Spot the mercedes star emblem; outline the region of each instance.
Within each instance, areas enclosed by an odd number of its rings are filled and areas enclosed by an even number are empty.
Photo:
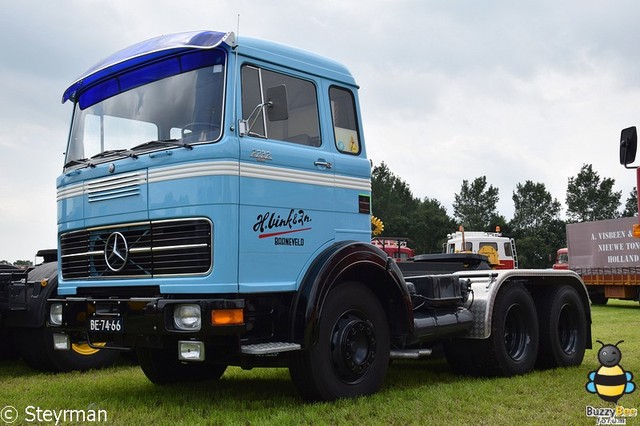
[[[113,232],[107,239],[105,246],[104,255],[106,263],[109,269],[114,272],[119,272],[124,268],[127,262],[129,251],[127,242],[123,234],[119,232]]]

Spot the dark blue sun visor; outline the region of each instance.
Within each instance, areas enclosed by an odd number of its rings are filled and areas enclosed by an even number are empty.
[[[135,44],[112,55],[90,68],[65,91],[62,98],[63,103],[68,100],[77,101],[83,109],[114,95],[149,82],[190,70],[198,68],[204,65],[202,55],[187,55],[187,53],[212,49],[223,43],[233,47],[235,40],[233,32],[226,33],[210,31],[197,31],[165,35]],[[139,72],[134,72],[137,68],[141,68]],[[149,66],[141,67],[144,63]]]

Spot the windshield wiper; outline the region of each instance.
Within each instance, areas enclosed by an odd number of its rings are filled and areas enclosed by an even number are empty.
[[[86,167],[88,167],[95,168],[96,166],[90,159],[84,158],[82,159],[75,159],[71,160],[64,165],[64,168],[70,167],[76,165],[82,165]]]
[[[135,146],[130,150],[137,150],[150,147],[157,146],[182,147],[191,150],[193,149],[193,146],[187,143],[182,142],[178,139],[164,139],[162,140],[155,140],[149,141]]]
[[[117,149],[115,150],[108,150],[101,153],[95,155],[90,158],[92,159],[103,158],[112,155],[120,155],[124,157],[129,157],[134,159],[138,158],[137,154],[133,153],[131,150],[127,149]]]

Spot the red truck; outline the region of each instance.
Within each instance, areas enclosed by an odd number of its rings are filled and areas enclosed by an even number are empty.
[[[552,268],[558,270],[564,270],[568,269],[569,256],[568,249],[568,248],[564,247],[566,248],[561,248],[557,250],[556,259],[554,264]]]
[[[397,262],[406,261],[413,258],[415,254],[414,250],[409,247],[409,241],[407,238],[399,237],[376,237],[371,240],[373,245],[381,249]]]

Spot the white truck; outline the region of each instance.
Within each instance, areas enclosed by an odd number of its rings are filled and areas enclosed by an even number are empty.
[[[498,228],[495,232],[471,231],[465,231],[462,227],[459,231],[447,235],[447,241],[444,246],[444,253],[461,253],[461,252],[482,254],[488,257],[490,265],[496,269],[514,269],[518,268],[518,264],[516,247],[514,238],[504,237]]]

